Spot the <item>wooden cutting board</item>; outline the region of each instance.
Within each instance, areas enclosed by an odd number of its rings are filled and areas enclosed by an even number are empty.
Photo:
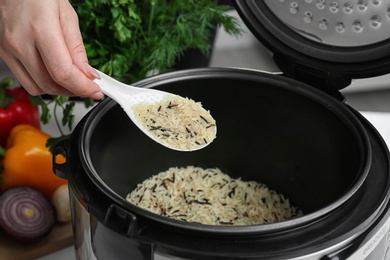
[[[73,236],[71,222],[67,223],[60,223],[56,224],[49,234],[45,237],[31,244],[25,244],[17,241],[0,230],[0,260],[33,260],[48,254],[69,246],[73,244]]]

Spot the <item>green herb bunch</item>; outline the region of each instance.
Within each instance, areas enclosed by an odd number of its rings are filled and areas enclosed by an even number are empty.
[[[94,67],[117,79],[129,82],[133,82],[145,77],[151,72],[165,72],[170,70],[187,49],[196,49],[208,56],[212,45],[211,37],[217,27],[222,26],[226,32],[232,35],[239,36],[241,31],[235,18],[225,13],[230,6],[220,5],[214,0],[86,0],[82,1],[72,0],[71,2],[79,16],[79,21],[90,64]]]

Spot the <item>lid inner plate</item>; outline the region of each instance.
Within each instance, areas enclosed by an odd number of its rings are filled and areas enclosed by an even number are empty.
[[[390,34],[390,1],[386,0],[263,0],[276,17],[291,28],[297,33],[313,41],[328,45],[346,47],[364,46],[380,42],[389,38]]]

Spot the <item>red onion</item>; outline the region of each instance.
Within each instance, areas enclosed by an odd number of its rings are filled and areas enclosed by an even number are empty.
[[[51,230],[55,223],[55,210],[51,203],[41,192],[29,187],[17,187],[5,191],[0,197],[0,227],[2,227],[4,231],[19,240],[26,241],[31,241],[46,235]]]

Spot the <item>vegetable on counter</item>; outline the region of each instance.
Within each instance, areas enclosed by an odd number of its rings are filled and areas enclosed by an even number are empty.
[[[64,184],[57,188],[55,192],[53,193],[51,201],[56,211],[56,217],[57,221],[62,222],[67,222],[71,220],[70,202],[69,199],[69,189],[67,184]]]
[[[55,223],[55,211],[52,204],[50,202],[41,192],[29,187],[15,187],[17,188],[9,189],[0,196],[0,226],[5,232],[19,240],[26,242],[31,242],[46,235],[53,227]]]
[[[13,83],[12,78],[6,78],[0,81],[0,146],[5,146],[7,138],[10,132],[13,127],[19,124],[28,124],[32,125],[37,128],[41,128],[40,127],[39,111],[38,106],[33,105],[29,98],[29,94],[21,87],[9,88]]]
[[[8,189],[19,186],[29,186],[38,190],[51,199],[52,195],[57,188],[63,184],[67,184],[67,180],[58,177],[53,173],[52,166],[52,154],[46,144],[46,143],[50,136],[38,129],[30,125],[21,124],[14,127],[11,131],[7,141],[6,150],[3,162],[3,171],[0,175],[0,190],[5,191]],[[58,160],[66,160],[62,157],[59,157]],[[59,164],[65,161],[58,161]]]

